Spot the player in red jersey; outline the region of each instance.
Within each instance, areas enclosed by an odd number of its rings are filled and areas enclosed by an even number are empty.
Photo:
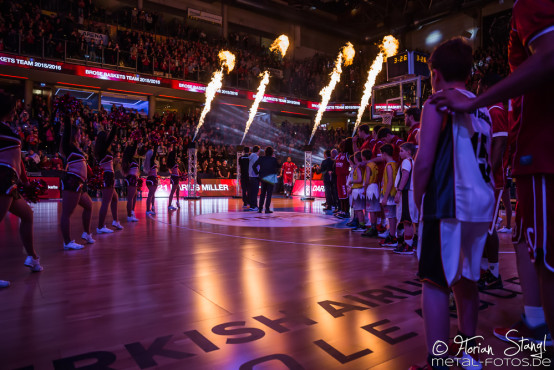
[[[489,230],[481,264],[481,268],[485,271],[478,282],[478,285],[481,290],[502,288],[503,284],[499,272],[498,264],[499,258],[499,240],[496,228],[497,219],[499,212],[500,201],[502,197],[504,186],[504,175],[503,160],[508,134],[508,115],[502,103],[498,103],[488,107],[488,112],[491,117],[492,127],[492,142],[491,161],[495,187],[495,208],[494,215]],[[490,87],[502,80],[500,76],[496,74],[489,73],[480,80],[477,92],[480,95],[487,91]]]
[[[292,192],[294,172],[298,169],[296,165],[292,162],[291,157],[287,157],[287,161],[283,165],[281,169],[281,176],[283,177],[284,191],[285,198],[290,197]]]
[[[419,108],[415,107],[411,107],[406,110],[404,114],[405,121],[405,125],[409,128],[408,134],[406,142],[411,143],[416,146],[416,150],[418,148],[419,144],[420,121],[421,111]]]
[[[485,93],[474,99],[461,97],[456,91],[447,91],[433,96],[430,100],[438,105],[438,109],[448,108],[454,111],[470,112],[477,108],[522,95],[520,126],[516,140],[516,148],[513,164],[513,174],[517,181],[517,191],[518,205],[515,218],[522,218],[516,226],[515,241],[520,242],[516,248],[519,269],[527,260],[520,253],[524,238],[529,248],[539,277],[540,296],[550,333],[554,330],[554,238],[554,166],[554,138],[552,106],[554,99],[554,91],[551,86],[554,79],[554,2],[550,0],[519,0],[514,3],[512,18],[512,31],[510,35],[509,55],[512,73]],[[538,340],[544,332],[544,326],[540,324],[540,312],[535,311],[532,318],[527,312],[518,328],[525,328]],[[524,300],[528,283],[522,281]]]
[[[366,149],[370,149],[373,144],[372,141],[374,142],[374,135],[371,134],[371,130],[368,124],[361,124],[358,130],[358,135],[356,135],[352,138],[353,142],[353,148],[354,152],[361,151]],[[362,139],[362,144],[358,149],[358,138]]]
[[[350,209],[346,184],[350,170],[348,160],[349,155],[352,155],[352,138],[346,138],[339,145],[339,153],[335,159],[335,171],[337,179],[337,187],[340,212],[336,216],[340,218],[350,218]]]

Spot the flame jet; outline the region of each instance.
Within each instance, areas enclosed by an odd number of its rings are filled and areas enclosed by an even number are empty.
[[[347,66],[351,65],[355,54],[354,46],[349,42],[341,48],[341,52],[338,54],[333,71],[331,74],[331,80],[327,86],[323,88],[320,92],[322,99],[316,116],[314,125],[308,144],[310,144],[320,124],[320,122],[329,102],[332,93],[340,79],[342,72],[342,65]]]
[[[358,113],[353,132],[353,136],[355,135],[358,127],[359,126],[364,112],[369,103],[369,100],[372,94],[372,89],[375,84],[377,75],[382,71],[383,64],[387,57],[393,56],[397,53],[398,47],[398,40],[391,35],[389,35],[384,37],[383,42],[379,45],[380,51],[376,58],[374,60],[370,68],[367,80],[364,86],[364,91]]]
[[[230,72],[234,69],[235,63],[235,55],[228,51],[222,49],[218,55],[220,62],[221,66],[221,70],[214,72],[212,79],[206,89],[205,96],[206,94],[206,100],[204,108],[202,112],[193,138],[193,142],[194,142],[198,133],[204,122],[206,116],[209,112],[211,108],[211,104],[214,98],[216,93],[222,86],[223,75],[226,69],[228,74]]]
[[[265,71],[259,76],[263,77],[257,91],[255,100],[250,110],[249,117],[246,123],[245,130],[240,144],[242,144],[249,130],[258,109],[260,103],[263,99],[267,85],[269,81],[270,76],[269,71]],[[277,51],[284,57],[289,46],[289,38],[285,35],[280,35],[272,44],[269,49],[272,51]]]

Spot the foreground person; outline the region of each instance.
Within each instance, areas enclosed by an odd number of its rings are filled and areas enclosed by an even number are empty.
[[[450,336],[449,294],[450,288],[454,292],[458,316],[458,335],[468,342],[469,347],[476,346],[474,338],[476,332],[479,302],[477,282],[480,276],[480,262],[494,208],[494,187],[491,178],[490,154],[492,133],[490,118],[487,110],[483,108],[472,113],[452,113],[440,112],[429,101],[424,104],[419,149],[414,167],[414,199],[423,216],[420,226],[421,243],[418,248],[419,276],[423,281],[422,305],[428,355],[425,367],[414,366],[410,369],[449,369],[444,360],[449,353],[434,353],[435,344],[441,342],[448,343]],[[465,81],[469,78],[473,62],[471,46],[461,38],[454,38],[439,45],[431,55],[429,62],[433,92],[449,89],[455,89],[465,96],[475,96],[465,89]],[[460,363],[464,368],[481,369],[475,354],[470,355],[460,350]],[[450,345],[451,353],[455,355],[459,352]]]
[[[21,219],[19,228],[21,240],[28,256],[24,264],[30,268],[32,272],[38,272],[44,270],[40,264],[39,257],[34,249],[33,232],[33,212],[31,208],[24,199],[22,199],[18,191],[18,183],[28,184],[28,180],[26,174],[21,158],[21,140],[4,121],[10,119],[14,109],[12,97],[0,91],[0,117],[2,122],[0,122],[0,223],[9,212]],[[4,288],[10,285],[9,281],[0,280],[0,288]]]

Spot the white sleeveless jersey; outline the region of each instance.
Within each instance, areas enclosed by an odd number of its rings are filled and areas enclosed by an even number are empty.
[[[453,113],[446,116],[440,134],[433,171],[426,190],[423,211],[423,219],[436,219],[453,218],[465,222],[489,222],[493,219],[494,205],[494,185],[491,167],[490,157],[492,137],[492,128],[490,116],[486,108],[481,108],[472,113]],[[458,90],[463,94],[469,97],[475,97],[471,92],[464,90]]]

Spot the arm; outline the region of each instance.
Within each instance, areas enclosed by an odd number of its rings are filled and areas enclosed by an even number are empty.
[[[401,172],[401,179],[395,197],[395,203],[399,203],[401,198],[401,193],[405,187],[408,181],[410,174],[410,172],[406,170],[402,169]]]
[[[423,195],[427,186],[432,170],[436,152],[442,121],[444,117],[443,113],[438,112],[435,105],[428,101],[424,106],[422,114],[422,124],[420,134],[421,143],[414,165],[413,173],[414,189],[414,200],[417,207],[420,208],[422,203]]]
[[[444,91],[435,95],[430,98],[431,103],[436,104],[439,109],[446,107],[454,111],[467,112],[471,112],[478,108],[488,106],[500,101],[504,101],[530,92],[538,87],[551,83],[554,79],[554,32],[549,32],[535,40],[529,46],[531,53],[530,57],[513,71],[510,75],[490,88],[484,93],[476,98],[468,98],[455,90],[450,90]]]
[[[261,157],[257,159],[252,168],[253,172],[257,175],[259,175],[259,171],[260,161]]]

